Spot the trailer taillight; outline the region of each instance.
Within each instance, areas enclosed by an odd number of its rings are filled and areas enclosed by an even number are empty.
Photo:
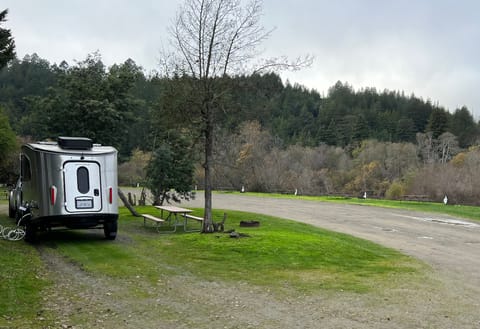
[[[52,185],[50,188],[50,201],[52,206],[55,205],[56,200],[57,190],[56,186]]]
[[[113,188],[111,187],[109,187],[109,203],[112,204],[113,200]]]

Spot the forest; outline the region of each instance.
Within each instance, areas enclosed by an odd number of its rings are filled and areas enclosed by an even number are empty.
[[[221,189],[289,193],[308,195],[343,195],[440,201],[447,195],[450,203],[479,204],[475,170],[480,165],[479,126],[466,106],[449,112],[440,105],[413,95],[405,95],[402,91],[378,90],[371,88],[356,89],[347,82],[336,82],[325,95],[289,81],[284,82],[277,73],[215,77],[223,87],[221,110],[215,112],[214,189]],[[119,150],[120,184],[148,185],[148,172],[154,169],[152,161],[168,155],[171,161],[163,163],[167,169],[174,163],[185,163],[183,175],[194,174],[184,188],[202,187],[202,161],[201,134],[194,127],[199,125],[194,114],[185,117],[190,105],[184,101],[183,94],[189,91],[188,76],[162,76],[155,72],[147,73],[132,60],[106,68],[99,53],[91,53],[84,60],[73,63],[52,64],[35,54],[11,61],[0,72],[0,132],[3,143],[0,161],[0,182],[15,181],[18,147],[23,142],[52,139],[62,135],[91,137],[97,143],[114,146]],[[17,140],[16,148],[7,148],[11,143],[12,138]]]

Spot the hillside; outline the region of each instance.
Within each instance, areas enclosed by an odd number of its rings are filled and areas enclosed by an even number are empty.
[[[479,127],[466,107],[456,109],[453,113],[429,101],[402,92],[367,88],[356,90],[347,83],[338,82],[324,95],[296,84],[284,83],[276,73],[260,75],[225,77],[212,80],[223,92],[215,96],[221,104],[215,114],[215,147],[214,188],[240,189],[242,185],[251,191],[299,192],[305,194],[343,194],[398,198],[408,195],[417,195],[429,200],[441,200],[448,193],[452,202],[477,203],[474,169],[479,163],[479,150],[475,147],[480,133]],[[188,95],[195,94],[191,78],[185,76],[163,77],[155,73],[148,75],[132,60],[106,68],[99,53],[92,53],[84,60],[71,65],[65,62],[55,66],[35,54],[14,61],[0,72],[0,107],[9,120],[12,131],[24,140],[41,140],[61,135],[87,136],[99,143],[116,146],[119,151],[121,163],[130,164],[135,153],[142,159],[149,159],[148,153],[163,143],[175,148],[175,139],[181,138],[183,147],[174,151],[181,152],[200,165],[203,151],[199,146],[202,124],[191,110],[196,105]],[[121,170],[121,183],[143,182],[145,175],[145,160],[127,170]],[[17,156],[11,155],[1,174],[3,180],[13,180]],[[203,176],[198,169],[194,184],[201,186]]]

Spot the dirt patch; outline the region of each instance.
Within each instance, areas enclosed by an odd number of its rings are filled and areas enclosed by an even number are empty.
[[[249,221],[240,221],[240,227],[258,227],[260,226],[260,222],[258,221],[251,220]]]

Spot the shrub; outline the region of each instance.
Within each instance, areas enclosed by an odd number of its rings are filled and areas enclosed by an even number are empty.
[[[405,194],[405,188],[404,184],[398,181],[394,181],[387,190],[386,193],[386,198],[389,199],[397,200],[402,198]]]

